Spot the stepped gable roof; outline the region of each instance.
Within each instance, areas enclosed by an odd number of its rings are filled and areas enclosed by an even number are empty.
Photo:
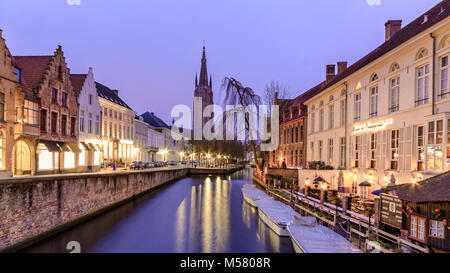
[[[74,91],[78,94],[80,93],[84,83],[87,76],[87,74],[70,74],[70,78]]]
[[[52,54],[47,56],[13,56],[13,64],[22,69],[22,76],[24,84],[31,88],[37,88],[44,75],[45,72],[48,68],[53,58]]]

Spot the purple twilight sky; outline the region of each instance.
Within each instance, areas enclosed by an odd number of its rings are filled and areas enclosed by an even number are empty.
[[[203,40],[206,44],[208,72],[212,74],[215,102],[220,103],[220,82],[226,76],[232,76],[261,94],[266,83],[277,80],[288,87],[292,96],[296,96],[324,79],[326,64],[347,61],[351,64],[375,48],[384,41],[384,23],[389,19],[402,19],[404,26],[439,2],[438,0],[254,0],[36,0],[0,0],[0,28],[13,55],[50,55],[61,44],[72,73],[86,73],[89,66],[93,66],[96,80],[113,89],[119,89],[119,95],[137,112],[153,111],[167,122],[171,121],[170,110],[174,104],[192,105],[195,74],[199,73]],[[80,5],[68,5],[80,1]]]

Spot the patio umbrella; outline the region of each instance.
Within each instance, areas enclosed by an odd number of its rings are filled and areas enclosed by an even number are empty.
[[[364,181],[360,183],[359,182],[359,186],[364,187],[370,187],[371,185],[368,181]]]
[[[383,191],[384,190],[378,189],[380,190],[376,190],[372,192],[371,193],[371,194],[379,196]]]
[[[316,177],[314,180],[314,182],[318,183],[321,182],[326,182],[323,178],[319,176],[320,177]]]

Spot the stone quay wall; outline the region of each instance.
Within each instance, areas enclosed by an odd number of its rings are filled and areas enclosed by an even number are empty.
[[[164,170],[152,170],[104,173],[96,173],[69,175],[53,175],[15,178],[0,180],[0,252],[18,248],[55,232],[118,204],[173,180],[186,176],[190,172],[188,168],[176,168]]]

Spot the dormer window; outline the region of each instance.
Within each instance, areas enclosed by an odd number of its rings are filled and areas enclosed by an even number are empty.
[[[373,73],[370,79],[370,82],[374,82],[374,81],[378,80],[378,76],[375,72],[374,75]]]
[[[22,72],[20,68],[16,67],[14,67],[14,72],[16,75],[16,80],[18,83],[22,83]]]
[[[428,50],[425,48],[421,49],[417,54],[416,59],[418,60],[423,58],[428,55]]]

